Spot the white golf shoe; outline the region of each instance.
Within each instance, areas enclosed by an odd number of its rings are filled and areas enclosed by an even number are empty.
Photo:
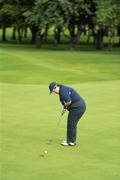
[[[75,146],[76,144],[77,143],[70,142],[68,143],[65,139],[61,144],[61,145],[66,146]]]
[[[66,146],[68,146],[69,145],[65,139],[61,144],[61,145]]]

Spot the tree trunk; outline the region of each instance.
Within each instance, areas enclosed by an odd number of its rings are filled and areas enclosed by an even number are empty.
[[[93,45],[96,45],[96,38],[95,27],[93,25],[91,28],[91,32],[93,39]]]
[[[74,41],[75,33],[75,25],[74,18],[71,18],[68,26],[68,30],[70,35],[70,48],[72,51],[75,47]]]
[[[119,37],[118,46],[119,48],[120,46],[120,24],[117,28],[117,36]]]
[[[18,42],[20,43],[22,41],[23,29],[19,27],[18,26],[17,32],[18,30]]]
[[[7,40],[6,37],[6,26],[4,24],[2,29],[3,31],[2,37],[2,41],[6,41]]]
[[[108,50],[111,51],[113,47],[113,38],[111,36],[109,39]]]
[[[120,47],[120,36],[119,38],[118,47]]]
[[[87,39],[87,44],[90,44],[90,41],[91,33],[89,29]]]
[[[97,31],[96,38],[96,49],[101,50],[103,49],[103,33],[102,29],[100,29]]]
[[[32,43],[35,43],[36,41],[37,34],[38,30],[39,30],[37,26],[34,25],[30,27],[30,28],[32,35]]]
[[[25,25],[24,32],[24,38],[27,38],[28,27],[26,26]]]
[[[42,40],[40,36],[38,35],[36,38],[36,47],[39,48],[40,48],[42,44]]]
[[[11,39],[14,40],[16,40],[16,27],[14,25],[12,35]]]
[[[45,32],[45,36],[44,41],[47,42],[48,38],[48,33],[49,25],[46,25]]]
[[[81,33],[82,33],[82,27],[81,22],[78,21],[76,24],[76,22],[73,17],[70,21],[68,28],[70,36],[70,46],[71,50],[73,50],[79,42]]]
[[[114,28],[110,28],[109,33],[109,37],[108,35],[109,40],[108,49],[109,50],[111,51],[113,47],[114,43],[115,29],[114,31],[115,28],[114,26]]]
[[[88,35],[87,34],[87,31],[85,25],[83,29],[84,36]]]
[[[61,39],[61,31],[62,33],[61,27],[57,27],[59,28],[55,29],[54,34],[54,45],[58,45],[60,43]]]

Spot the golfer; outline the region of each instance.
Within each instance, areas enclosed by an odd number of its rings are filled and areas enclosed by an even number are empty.
[[[55,93],[59,95],[59,99],[61,102],[63,106],[63,108],[61,112],[61,116],[62,115],[66,112],[67,109],[69,112],[67,122],[67,136],[66,140],[61,143],[61,145],[66,146],[75,146],[76,144],[77,128],[77,124],[80,119],[84,113],[86,109],[86,105],[82,97],[72,88],[56,82],[51,82],[49,86],[50,94],[54,92]]]

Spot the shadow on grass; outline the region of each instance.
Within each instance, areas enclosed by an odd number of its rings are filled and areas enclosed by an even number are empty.
[[[31,43],[28,41],[24,41],[21,43],[16,43],[16,41],[11,41],[1,42],[0,40],[0,48],[6,48],[10,49],[14,48],[15,49],[24,51],[29,49],[33,49],[37,51],[69,51],[73,52],[82,51],[90,51],[95,52],[93,51],[97,52],[95,51],[101,52],[105,52],[105,53],[107,52],[111,54],[120,54],[120,48],[116,47],[113,47],[113,49],[111,51],[106,48],[103,50],[96,50],[95,45],[91,44],[87,44],[83,42],[75,47],[74,49],[71,49],[69,44],[67,42],[63,42],[60,44],[56,46],[54,45],[50,42],[49,42],[45,44],[43,44],[41,48],[37,48],[35,44]]]

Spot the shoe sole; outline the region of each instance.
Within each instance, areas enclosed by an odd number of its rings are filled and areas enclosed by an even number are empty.
[[[73,146],[73,147],[77,145],[75,144],[73,145],[69,144],[64,145],[66,144],[64,144],[60,144],[63,146]]]

